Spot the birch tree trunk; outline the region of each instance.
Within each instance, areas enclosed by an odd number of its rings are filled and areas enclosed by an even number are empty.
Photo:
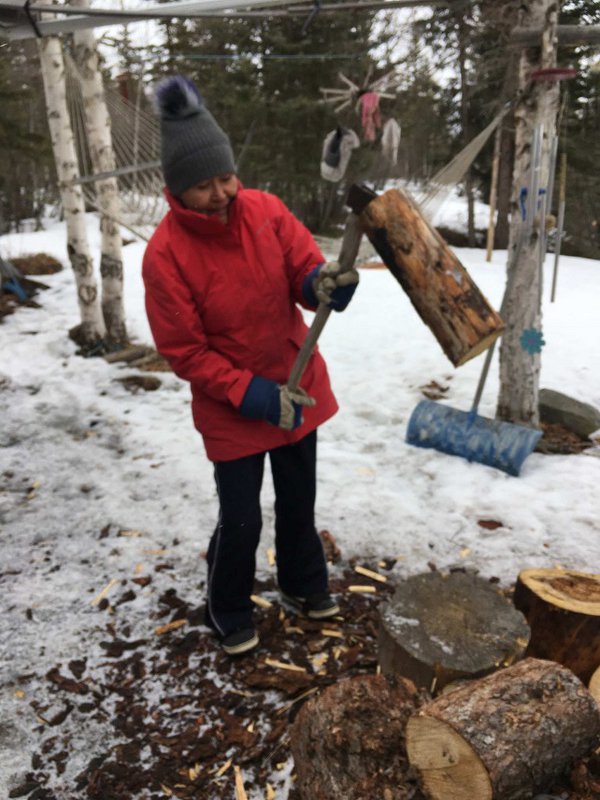
[[[37,39],[51,137],[67,231],[67,250],[74,273],[81,319],[78,340],[87,352],[104,339],[105,329],[98,301],[98,293],[85,223],[85,207],[81,186],[70,183],[79,177],[79,169],[66,99],[65,72],[63,55],[60,40],[55,37]]]
[[[118,220],[120,216],[120,203],[116,176],[96,182],[97,203],[101,214],[101,251],[100,270],[102,281],[102,311],[109,345],[122,346],[127,343],[127,335],[123,299],[123,268],[121,235]],[[106,104],[95,36],[91,30],[82,30],[73,33],[74,57],[82,92],[85,123],[93,169],[95,173],[113,172],[116,167],[111,134],[110,118]],[[72,0],[71,5],[84,8],[89,6],[88,0]]]
[[[519,201],[522,188],[528,186],[532,160],[532,141],[536,126],[543,128],[539,185],[541,189],[548,185],[552,139],[555,133],[558,108],[558,83],[544,80],[530,82],[531,71],[556,66],[556,29],[560,4],[558,0],[530,0],[521,4],[522,14],[520,25],[544,30],[540,46],[524,48],[521,55],[519,69],[519,87],[523,95],[515,110],[515,163],[513,175],[513,195],[511,201],[511,223],[506,297],[502,312],[506,327],[500,350],[500,390],[497,409],[498,418],[535,427],[539,426],[538,392],[541,361],[539,352],[528,352],[520,341],[525,330],[541,331],[541,289],[540,248],[544,242],[541,232],[544,221],[539,218],[539,211],[534,213],[533,225],[529,228],[522,222]],[[530,207],[536,209],[537,196]]]

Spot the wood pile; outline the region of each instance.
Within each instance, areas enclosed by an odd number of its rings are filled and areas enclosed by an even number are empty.
[[[564,800],[598,800],[600,793],[600,659],[597,648],[600,576],[564,570],[526,570],[520,574],[515,595],[465,570],[443,574],[436,571],[403,579],[379,609],[378,655],[381,672],[376,681],[354,676],[312,697],[299,712],[290,734],[302,800],[363,800],[368,796],[396,800],[425,797],[434,800],[529,800],[540,792],[559,793]]]

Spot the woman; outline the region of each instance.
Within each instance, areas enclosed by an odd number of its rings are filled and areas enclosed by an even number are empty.
[[[194,84],[178,75],[158,85],[156,100],[161,119],[161,159],[170,209],[148,244],[143,263],[147,313],[158,351],[167,359],[177,375],[191,383],[193,420],[202,436],[208,458],[213,462],[219,502],[219,521],[209,544],[206,623],[216,632],[226,653],[236,655],[252,650],[259,642],[252,620],[255,556],[262,524],[260,498],[265,456],[269,455],[275,492],[275,537],[278,585],[285,601],[313,619],[323,619],[339,613],[339,607],[329,593],[326,561],[314,521],[317,428],[338,410],[323,359],[317,350],[311,357],[298,390],[290,391],[285,384],[307,330],[297,303],[313,310],[320,299],[339,311],[348,304],[359,277],[355,271],[338,275],[337,265],[323,264],[324,258],[309,232],[273,194],[243,188],[238,180],[229,139],[206,108]]]

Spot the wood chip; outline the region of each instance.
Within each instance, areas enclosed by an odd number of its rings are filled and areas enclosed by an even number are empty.
[[[15,690],[14,694],[16,698],[21,699],[22,699],[26,696],[24,691],[22,690]]]
[[[323,628],[320,633],[324,636],[339,638],[344,638],[344,634],[341,631],[329,628]]]
[[[228,759],[216,772],[215,777],[219,777],[221,776],[231,767],[232,763],[232,759]]]
[[[171,797],[173,796],[173,793],[171,789],[167,786],[163,784],[160,785],[161,789],[166,796]]]
[[[369,585],[351,585],[347,587],[349,592],[362,593],[375,593],[377,590],[375,586]]]
[[[267,783],[266,788],[265,800],[275,800],[276,795],[274,790],[271,784]]]
[[[273,548],[268,548],[267,551],[267,555],[268,565],[271,567],[275,566],[276,562],[275,555]]]
[[[370,578],[374,580],[379,581],[384,583],[388,581],[387,577],[376,572],[358,565],[353,568],[355,572]]]
[[[272,607],[272,603],[266,599],[254,594],[250,596],[250,598],[254,604],[262,608],[266,609]]]
[[[306,673],[306,669],[307,668],[292,664],[288,664],[274,659],[266,658],[264,663],[270,666],[275,668]]]
[[[313,687],[299,695],[279,708],[278,708],[276,713],[279,714],[285,713],[297,703],[301,700],[313,694],[319,690],[318,687]]]
[[[460,557],[463,558],[467,557],[471,552],[471,550],[469,547],[465,547],[460,550]]]
[[[197,762],[194,766],[188,769],[188,777],[191,782],[195,781],[198,777],[202,769],[202,765]]]
[[[235,788],[236,800],[248,800],[247,793],[246,793],[241,773],[240,767],[236,765],[234,768],[235,776]]]
[[[143,537],[144,535],[145,534],[141,531],[137,530],[122,530],[119,532],[119,536],[124,537]]]
[[[165,555],[169,553],[168,549],[162,548],[148,548],[141,551],[145,554],[154,555]]]
[[[255,728],[254,721],[253,721],[247,726],[246,730],[251,733],[254,732],[254,726]]]
[[[98,605],[108,594],[114,586],[118,583],[118,579],[114,578],[109,581],[109,582],[104,588],[91,602],[92,606]]]
[[[187,623],[187,619],[185,618],[170,622],[155,628],[155,634],[158,635],[163,635],[163,634],[181,627]]]
[[[295,633],[303,635],[305,632],[303,629],[297,626],[286,626],[285,625],[284,630],[286,634]]]

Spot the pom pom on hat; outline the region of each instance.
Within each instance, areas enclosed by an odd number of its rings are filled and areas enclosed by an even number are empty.
[[[166,185],[173,195],[178,196],[189,188],[217,176],[235,172],[235,163],[229,139],[206,107],[202,96],[192,81],[183,76],[177,75],[164,80],[155,88],[154,101],[155,108],[160,117],[161,137],[161,162]]]
[[[204,105],[204,101],[199,91],[192,81],[186,77],[177,75],[163,80],[157,85],[154,98],[155,108],[160,117],[172,119],[183,118],[197,113]]]

